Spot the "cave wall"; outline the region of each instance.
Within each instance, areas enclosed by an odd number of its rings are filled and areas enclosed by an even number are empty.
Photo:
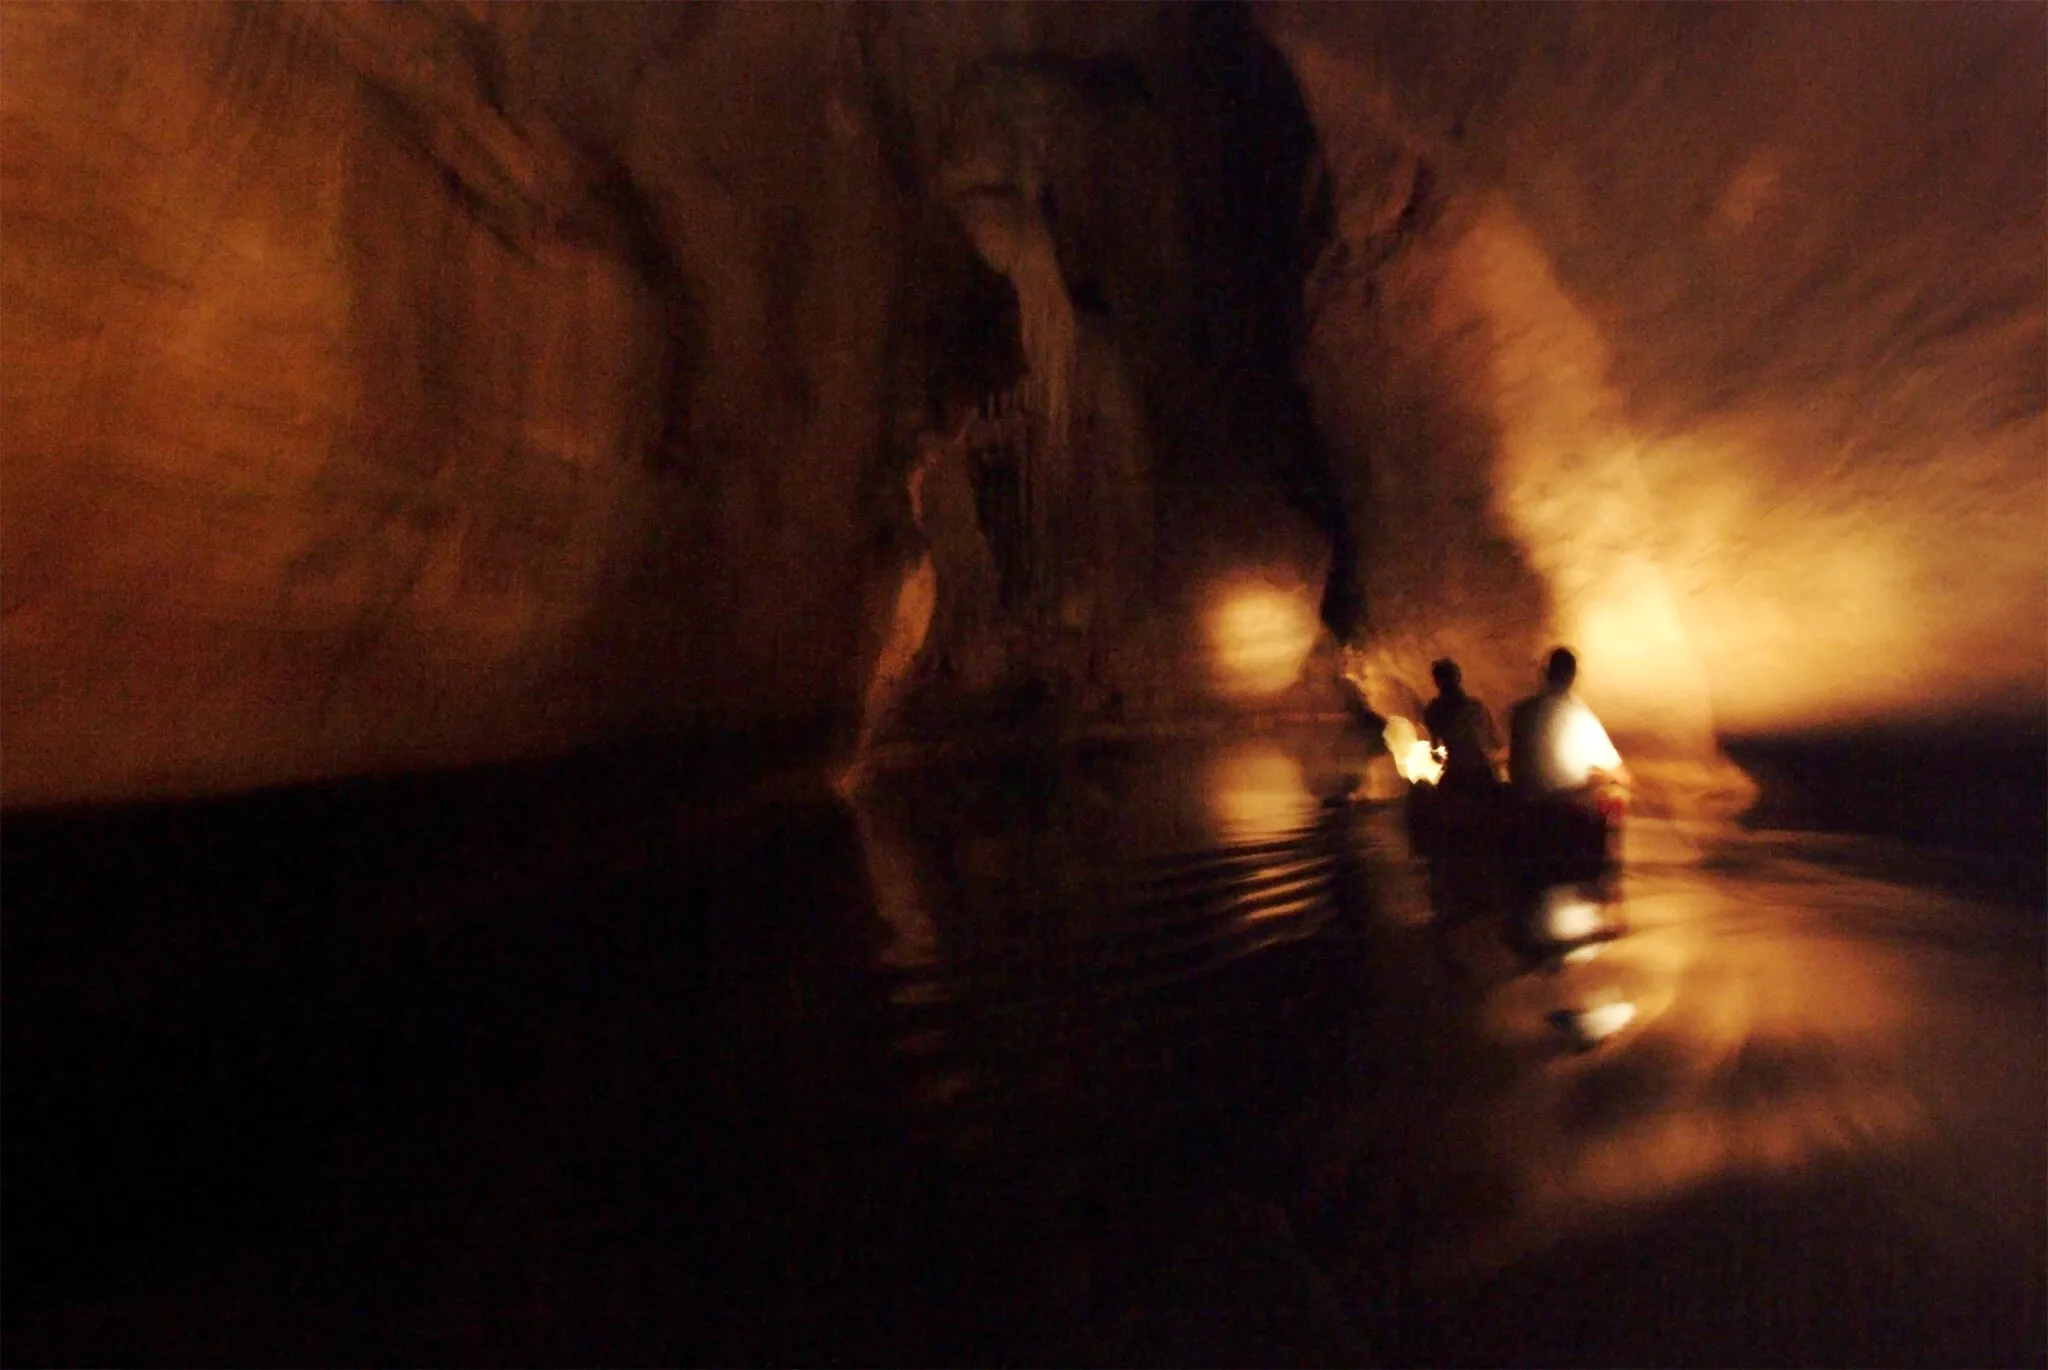
[[[222,789],[337,772],[547,750],[634,728],[826,727],[852,713],[876,632],[861,614],[888,519],[881,449],[887,318],[899,250],[890,187],[828,16],[763,7],[726,10],[9,6],[5,13],[6,392],[4,717],[7,802]]]
[[[1585,692],[1617,728],[1684,751],[1725,732],[1990,713],[2038,720],[2048,668],[2048,421],[2044,246],[2048,239],[2048,25],[2037,8],[1994,6],[1261,6],[1257,16],[1299,76],[1323,145],[1338,232],[1310,282],[1311,336],[1303,364],[1361,543],[1361,673],[1391,695],[1424,683],[1432,654],[1458,654],[1478,691],[1500,701],[1521,693],[1550,638],[1582,648]]]
[[[363,771],[549,752],[637,736],[776,741],[830,754],[893,725],[957,718],[959,702],[1051,691],[1069,708],[1170,713],[1213,697],[1197,621],[1238,543],[1260,543],[1298,594],[1313,594],[1326,535],[1265,478],[1286,453],[1240,471],[1249,502],[1202,518],[1177,513],[1213,474],[1216,414],[1257,433],[1260,389],[1287,391],[1286,356],[1237,341],[1260,295],[1200,227],[1213,221],[1227,115],[1184,137],[1251,43],[1285,74],[1239,12],[1134,5],[487,5],[10,6],[0,10],[0,299],[0,462],[0,728],[4,803],[181,796]]]
[[[1235,7],[1018,6],[1014,26],[993,45],[971,10],[912,9],[919,25],[975,25],[985,46],[950,98],[910,109],[936,195],[1016,292],[1022,360],[1016,382],[990,397],[963,439],[986,500],[982,532],[996,572],[975,612],[957,613],[941,566],[938,614],[900,719],[907,731],[931,734],[1001,716],[1020,699],[1046,701],[1063,726],[1162,721],[1221,710],[1330,704],[1329,686],[1236,699],[1204,623],[1249,572],[1312,608],[1322,589],[1330,528],[1288,491],[1293,467],[1322,468],[1292,367],[1300,263],[1285,252],[1302,228],[1301,186],[1314,143],[1285,64]],[[968,46],[909,24],[895,27],[907,73],[889,84],[916,91],[919,54]],[[960,538],[939,537],[938,561],[961,561]]]
[[[1413,704],[1434,654],[1457,654],[1480,693],[1505,704],[1555,637],[1583,648],[1587,692],[1618,730],[1697,756],[1718,732],[1960,710],[2038,711],[2048,664],[2044,562],[2044,24],[2035,10],[1858,8],[1041,5],[418,5],[0,7],[0,597],[0,796],[7,804],[184,794],[660,736],[784,741],[817,754],[1051,699],[1058,719],[1159,722],[1214,708],[1330,708],[1340,666],[1386,707]],[[1218,670],[1230,656],[1308,663],[1280,690]]]

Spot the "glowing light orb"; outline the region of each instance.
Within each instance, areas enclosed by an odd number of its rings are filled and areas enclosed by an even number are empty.
[[[1295,684],[1320,628],[1315,607],[1304,593],[1292,593],[1264,583],[1236,587],[1223,595],[1208,615],[1208,634],[1219,685],[1229,694],[1251,697],[1277,695]]]

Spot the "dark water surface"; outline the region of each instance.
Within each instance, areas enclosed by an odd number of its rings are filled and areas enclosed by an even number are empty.
[[[5,826],[5,1358],[8,1362],[253,1363],[2040,1364],[2048,1283],[2048,1029],[2038,916],[1842,870],[1783,836],[1704,835],[1645,823],[1630,834],[1630,936],[1587,962],[1531,971],[1485,923],[1433,926],[1390,809],[1325,806],[1360,757],[1341,737],[1309,733],[988,760],[880,780],[853,806],[795,787],[742,800],[735,776],[655,756],[372,782],[158,810],[11,816]],[[1574,1052],[1547,1023],[1557,1009],[1620,1003],[1637,1016],[1597,1051]]]
[[[2048,736],[2037,721],[1969,726],[1868,728],[1837,733],[1731,739],[1724,745],[1761,786],[1758,801],[1744,817],[1744,826],[1754,831],[1783,830],[1834,835],[1840,862],[1912,862],[1920,876],[2038,911],[2048,906]]]

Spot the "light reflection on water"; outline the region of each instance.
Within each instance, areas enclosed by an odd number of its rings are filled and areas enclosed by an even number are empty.
[[[1352,815],[1324,807],[1309,786],[1327,767],[1314,750],[1260,739],[1134,757],[1032,759],[1004,769],[895,777],[869,785],[852,804],[883,938],[874,955],[897,1013],[895,1054],[916,1058],[905,1094],[936,1132],[973,1147],[998,1132],[1023,1151],[1054,1135],[1082,1147],[1107,1143],[1123,1082],[1162,1052],[1172,1056],[1211,1033],[1256,1032],[1270,1005],[1247,997],[1234,967],[1262,967],[1290,946],[1305,946],[1347,915],[1356,923],[1368,899]],[[1095,1143],[1073,1137],[1074,1116],[1096,1120]]]
[[[2009,920],[1931,891],[1825,876],[1775,859],[1738,872],[1706,866],[1639,870],[1629,876],[1631,935],[1545,975],[1502,978],[1483,998],[1477,1020],[1482,1039],[1520,1059],[1523,1068],[1483,1110],[1477,1134],[1501,1185],[1496,1209],[1452,1240],[1436,1242],[1425,1262],[1435,1280],[1464,1283],[1581,1238],[1619,1231],[1657,1211],[1733,1186],[1809,1182],[1822,1175],[1870,1174],[1896,1199],[1900,1167],[1919,1166],[1928,1189],[1966,1184],[1960,1177],[1982,1167],[2003,1171],[2004,1198],[1941,1211],[1925,1240],[1958,1247],[1990,1239],[2022,1267],[2041,1256],[2027,1216],[2043,1208],[2019,1152],[1972,1156],[1951,1141],[1965,1133],[1980,1147],[1985,1108],[2037,1117],[2042,1109],[2015,1101],[2038,1095],[2044,1062],[2021,1011],[2040,976],[2019,956]],[[1612,1033],[1595,1045],[1573,1034],[1570,1016],[1611,1013]],[[1902,924],[1921,928],[1935,946],[1895,942],[1877,933]],[[1984,939],[1975,947],[1939,941],[1974,925]],[[1988,1030],[1998,1048],[1973,1040]]]
[[[1299,836],[1315,806],[1305,786],[1301,763],[1276,744],[1255,742],[1232,746],[1210,762],[1204,777],[1204,789],[1223,840],[1240,842]]]
[[[1491,927],[1432,928],[1392,809],[1323,806],[1331,787],[1321,742],[1258,739],[1167,755],[1070,762],[1051,786],[929,777],[868,795],[857,811],[878,909],[890,935],[877,954],[924,1075],[913,1088],[939,1134],[1086,1150],[1116,1130],[1123,1094],[1168,1040],[1250,1032],[1273,1005],[1225,988],[1236,966],[1266,965],[1281,981],[1308,976],[1327,945],[1365,930],[1387,961],[1358,984],[1370,1088],[1356,1080],[1328,1081],[1326,1105],[1394,1116],[1438,1147],[1492,1174],[1490,1182],[1415,1202],[1464,1214],[1417,1239],[1426,1278],[1461,1282],[1727,1179],[1801,1174],[1833,1161],[1875,1165],[1930,1142],[1960,1106],[1925,1062],[1915,1016],[1961,1011],[1923,956],[1842,932],[1844,909],[1897,924],[1942,925],[1955,911],[1930,894],[1769,867],[1742,874],[1681,862],[1632,869],[1627,882],[1631,935],[1543,973],[1515,963]],[[1550,1019],[1590,1011],[1601,1030],[1568,1044]],[[2013,1042],[2011,1069],[2037,1072],[2039,1053]],[[1971,1215],[2010,1231],[2012,1212]]]

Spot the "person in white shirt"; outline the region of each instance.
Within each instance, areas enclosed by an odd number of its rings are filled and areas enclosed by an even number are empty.
[[[1510,715],[1510,779],[1516,791],[1530,798],[1589,797],[1594,780],[1605,777],[1625,782],[1626,772],[1621,759],[1600,721],[1571,690],[1577,674],[1577,659],[1569,649],[1560,647],[1551,654],[1546,667],[1544,690],[1516,705]]]
[[[1539,885],[1612,879],[1618,870],[1618,836],[1628,776],[1619,754],[1596,716],[1571,691],[1578,667],[1573,652],[1560,647],[1549,656],[1542,691],[1516,705],[1510,715],[1510,780],[1521,809],[1514,840],[1520,864]]]

